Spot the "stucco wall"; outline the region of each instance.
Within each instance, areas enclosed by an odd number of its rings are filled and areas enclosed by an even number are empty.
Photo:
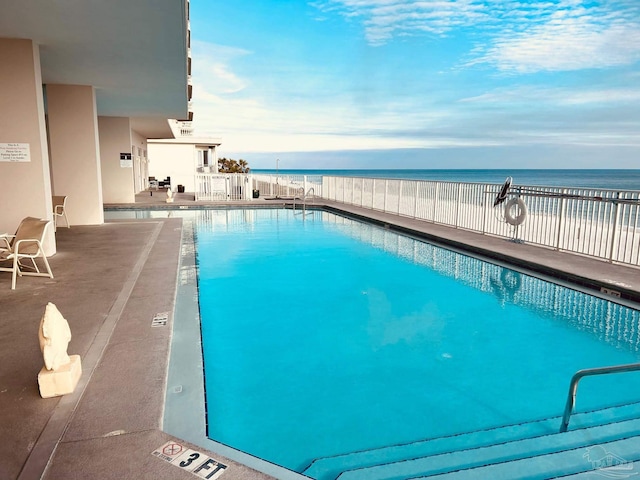
[[[157,144],[149,143],[148,148],[150,164],[149,165],[149,175],[154,176],[159,180],[163,180],[170,175],[173,190],[175,191],[178,185],[184,185],[187,192],[193,192],[195,189],[195,177],[196,149],[194,145],[190,144]]]
[[[102,186],[95,91],[92,86],[47,84],[46,88],[52,176],[54,195],[67,195],[66,212],[71,225],[88,225],[104,223]]]
[[[122,166],[120,159],[120,153],[131,153],[131,134],[129,117],[98,117],[102,177],[103,197],[104,203],[131,203],[135,202],[133,178],[133,160],[130,166]]]
[[[52,219],[51,187],[46,135],[43,94],[38,46],[29,40],[0,39],[0,56],[2,63],[0,70],[0,143],[21,143],[29,145],[29,162],[0,162],[0,176],[2,187],[0,191],[0,233],[14,233],[20,221],[27,216]],[[50,228],[44,246],[47,254],[55,253],[54,228]]]

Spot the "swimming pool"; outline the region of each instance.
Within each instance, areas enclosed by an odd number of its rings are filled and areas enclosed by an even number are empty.
[[[208,435],[214,440],[299,472],[317,458],[557,416],[562,413],[570,376],[579,369],[640,361],[639,312],[611,302],[364,223],[318,211],[303,215],[287,210],[209,210],[196,223],[199,296],[205,370]],[[576,410],[586,410],[640,400],[640,374],[583,379]]]
[[[580,384],[577,408],[568,434],[557,434],[570,376],[579,368],[637,361],[640,348],[638,311],[361,222],[322,212],[304,216],[283,210],[210,210],[108,211],[108,219],[181,217],[185,218],[163,428],[168,433],[282,479],[302,479],[293,469],[317,479],[401,479],[448,471],[471,472],[472,478],[497,478],[493,473],[477,473],[474,466],[492,464],[512,470],[499,478],[521,478],[524,470],[533,478],[545,478],[596,469],[587,447],[595,444],[613,458],[639,461],[640,409],[637,373],[586,379]],[[199,239],[200,276],[196,274],[194,235]],[[204,342],[207,384],[205,405],[201,337]],[[197,291],[201,280],[211,281],[216,291]],[[590,409],[609,405],[623,406],[589,413]],[[533,474],[541,464],[548,472],[543,476]],[[214,278],[206,280],[202,272],[210,268]],[[320,263],[311,269],[307,262],[315,258]],[[337,314],[347,311],[347,318],[340,322]],[[314,253],[316,239],[323,250]],[[388,293],[384,284],[395,286]],[[230,308],[216,310],[220,303]]]

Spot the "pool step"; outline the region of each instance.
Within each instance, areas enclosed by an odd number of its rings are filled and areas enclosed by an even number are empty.
[[[318,480],[346,479],[399,479],[424,475],[429,472],[435,474],[467,467],[482,465],[490,461],[478,463],[477,459],[487,454],[500,461],[530,456],[532,452],[546,452],[544,447],[549,439],[562,437],[556,435],[560,425],[560,416],[548,419],[520,424],[500,427],[386,447],[323,458],[315,460],[303,473]],[[598,442],[621,438],[613,426],[618,425],[622,428],[640,429],[640,402],[622,406],[575,414],[571,418],[570,431],[565,434],[565,449],[575,448],[570,445],[587,445],[595,443],[589,435],[598,434]],[[591,431],[592,428],[609,427],[610,424],[615,431]],[[625,421],[634,421],[639,423],[626,425]],[[548,448],[555,449],[553,441]],[[583,439],[584,433],[589,438]]]
[[[511,478],[520,479],[523,475],[529,475],[533,478],[548,478],[562,474],[577,473],[567,469],[575,466],[576,451],[585,453],[587,446],[612,442],[621,439],[640,436],[640,419],[636,419],[583,429],[514,441],[483,447],[458,451],[347,471],[336,477],[342,480],[395,480],[413,478],[424,478],[439,474],[456,472],[459,478]],[[484,467],[489,465],[494,469],[508,470],[503,477],[490,475],[486,477],[480,475],[478,467]],[[514,461],[528,459],[531,471],[521,472],[507,464]],[[541,461],[541,458],[549,457],[553,454],[560,458],[560,453],[571,456],[573,461],[568,465],[563,456],[559,463]],[[580,466],[587,470],[591,465],[583,458]],[[476,477],[468,477],[469,473]]]
[[[583,446],[578,448],[556,452],[500,463],[491,464],[473,468],[469,468],[442,474],[417,477],[412,477],[413,480],[423,479],[436,480],[516,479],[521,480],[535,480],[562,477],[569,477],[573,479],[615,478],[624,479],[640,474],[640,454],[638,450],[640,443],[640,436],[613,441],[601,443],[596,446]]]

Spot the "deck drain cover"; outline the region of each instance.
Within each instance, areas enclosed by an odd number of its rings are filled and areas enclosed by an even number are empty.
[[[152,321],[151,326],[153,327],[157,327],[166,326],[168,321],[169,312],[163,312],[159,313],[156,313],[153,318]]]

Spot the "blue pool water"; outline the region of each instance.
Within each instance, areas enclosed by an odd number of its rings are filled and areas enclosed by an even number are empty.
[[[372,226],[323,212],[303,216],[286,210],[209,210],[195,214],[200,308],[205,371],[208,435],[214,440],[299,472],[314,458],[561,415],[571,374],[584,368],[640,361],[639,312],[579,292]],[[578,411],[640,400],[640,375],[631,373],[582,380],[577,403]]]

